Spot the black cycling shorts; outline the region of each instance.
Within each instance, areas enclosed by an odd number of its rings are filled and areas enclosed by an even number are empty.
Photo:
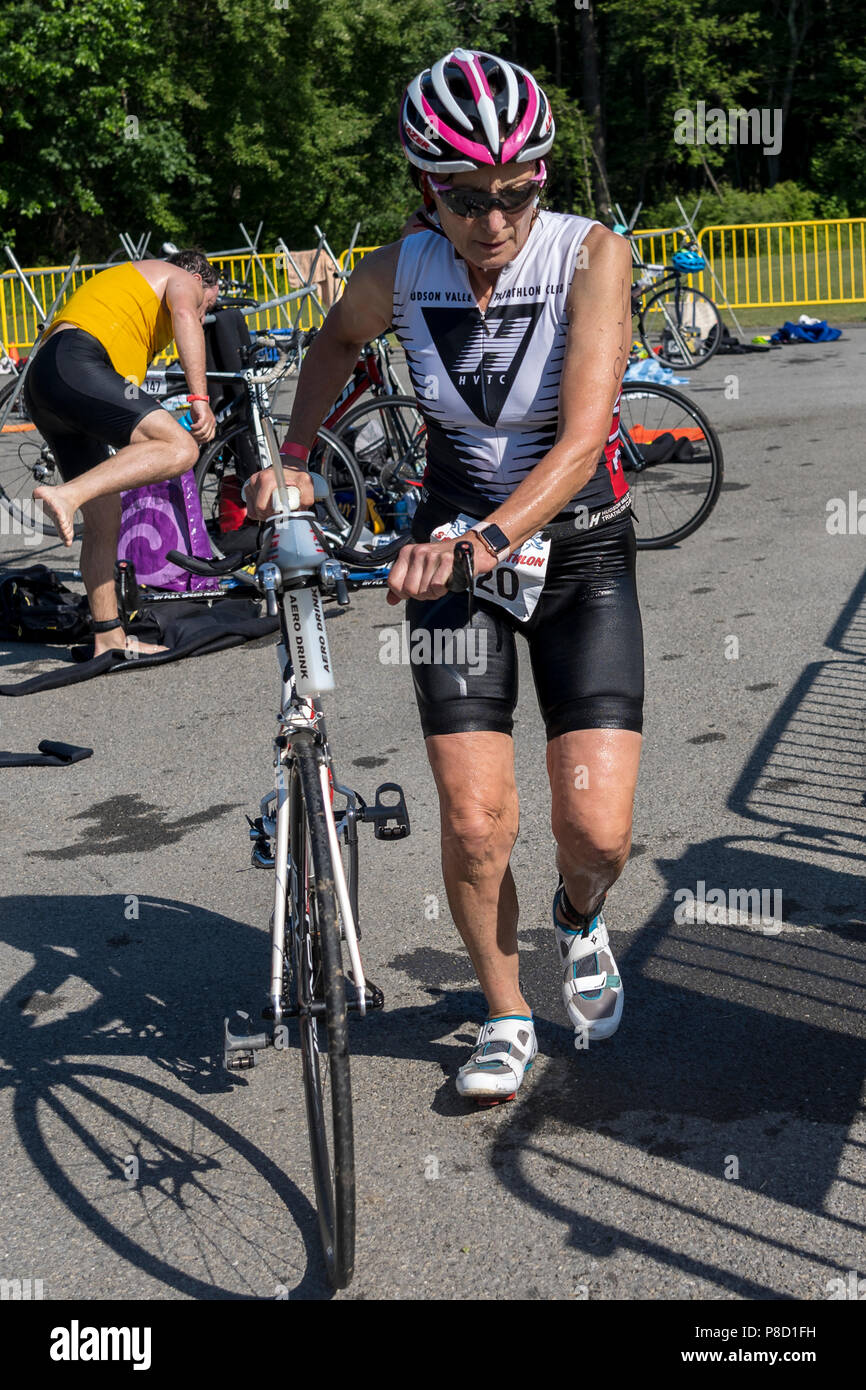
[[[449,594],[436,601],[408,600],[409,652],[430,654],[427,662],[410,662],[424,736],[481,730],[511,734],[518,690],[517,632],[527,640],[538,701],[549,740],[576,729],[611,728],[641,732],[644,688],[642,627],[635,580],[635,536],[630,514],[605,526],[552,540],[545,587],[529,620],[522,623],[498,605],[473,598],[475,637],[446,638],[442,635],[467,628],[467,594]],[[413,523],[413,540],[428,541],[431,531],[456,515],[431,499],[420,504]],[[413,644],[413,634],[424,627],[429,635]]]
[[[108,444],[118,449],[127,445],[138,422],[153,410],[162,409],[160,403],[116,373],[107,352],[98,339],[78,328],[67,328],[51,334],[37,352],[24,383],[25,404],[31,418],[53,452],[64,482],[76,478],[109,457]]]

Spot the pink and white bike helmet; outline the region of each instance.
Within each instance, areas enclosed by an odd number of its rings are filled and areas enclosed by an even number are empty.
[[[554,141],[555,127],[549,101],[530,73],[518,65],[485,52],[457,48],[411,81],[401,103],[400,136],[406,156],[414,166],[432,175],[473,170],[479,166],[533,161],[545,156]]]

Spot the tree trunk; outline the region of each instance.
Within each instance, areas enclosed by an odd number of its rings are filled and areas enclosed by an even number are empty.
[[[792,100],[794,83],[801,49],[810,24],[809,0],[788,0],[786,18],[789,40],[789,53],[782,87],[781,116],[781,134],[782,140]],[[770,188],[779,181],[781,169],[781,158],[779,154],[767,156]],[[802,10],[802,18],[798,25],[798,10]]]
[[[611,197],[607,178],[605,145],[601,105],[601,90],[598,49],[594,12],[592,8],[580,9],[580,24],[582,44],[582,103],[589,119],[594,168],[592,172],[595,206],[601,217],[609,221],[613,216]]]

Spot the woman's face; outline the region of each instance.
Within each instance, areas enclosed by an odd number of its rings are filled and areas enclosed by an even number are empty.
[[[535,196],[540,190],[540,184],[532,182],[537,170],[537,165],[512,162],[444,176],[435,182],[447,183],[450,188],[472,190],[494,195],[506,188],[511,189],[526,186],[528,198],[526,207],[516,212],[507,212],[495,207],[483,216],[475,218],[459,215],[449,209],[435,188],[431,187],[442,229],[464,260],[481,270],[488,272],[499,270],[517,256],[527,241],[535,212]]]

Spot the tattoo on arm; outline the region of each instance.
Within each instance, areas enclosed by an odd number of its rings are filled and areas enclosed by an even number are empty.
[[[620,341],[613,367],[614,379],[618,379],[627,350],[626,333],[625,325],[628,321],[626,315],[627,298],[624,278],[621,281],[621,318],[617,322],[620,332]]]

